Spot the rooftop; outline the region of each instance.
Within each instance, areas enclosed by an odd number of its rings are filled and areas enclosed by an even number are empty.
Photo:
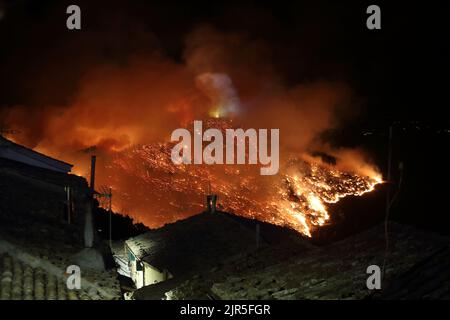
[[[95,289],[87,290],[68,290],[64,277],[58,277],[38,267],[34,267],[15,258],[6,253],[0,255],[0,299],[3,300],[97,300],[103,298]]]
[[[189,278],[165,293],[165,297],[171,299],[207,299],[208,297],[216,299],[360,299],[372,297],[373,292],[366,287],[367,274],[366,270],[369,265],[382,266],[384,255],[384,225],[380,225],[330,245],[303,251],[283,260],[269,257],[277,253],[278,248],[273,248],[266,252],[242,258],[232,264],[220,266],[208,273]],[[427,261],[430,266],[427,270],[440,267],[441,273],[426,273],[429,278],[434,274],[438,279],[448,277],[449,272],[444,268],[450,263],[448,249],[449,239],[407,226],[390,223],[390,247],[386,272],[386,287],[394,284],[413,267],[422,261]],[[400,286],[422,288],[423,283],[412,284],[411,278],[405,278]],[[437,263],[442,255],[447,257],[444,267]],[[434,280],[435,288],[441,288],[438,280]],[[445,253],[437,254],[446,247]],[[406,291],[412,298],[414,293]],[[146,298],[143,293],[140,298]]]
[[[229,214],[221,212],[209,213],[205,212],[145,233],[126,241],[127,245],[138,258],[161,270],[167,269],[175,276],[185,274],[187,270],[199,270],[207,268],[223,260],[244,252],[250,252],[256,249],[256,231],[243,225]],[[265,242],[261,240],[261,246]]]
[[[410,299],[414,300],[421,299],[441,299],[450,300],[450,245],[447,245],[429,255],[393,281],[388,287],[374,298],[389,299]]]
[[[0,158],[10,159],[16,161],[24,163],[38,167],[48,169],[53,171],[62,172],[66,173],[71,171],[73,165],[57,159],[51,157],[38,152],[7,139],[0,135]]]
[[[0,221],[0,277],[5,279],[0,288],[7,298],[11,293],[11,298],[17,297],[39,299],[50,299],[55,296],[60,297],[64,296],[68,299],[121,299],[121,292],[116,270],[112,269],[102,271],[91,268],[82,268],[82,290],[76,292],[68,291],[57,286],[65,285],[66,277],[65,273],[69,265],[77,264],[77,255],[83,248],[79,243],[78,239],[80,231],[75,225],[56,220],[50,223],[44,219],[15,215],[13,219],[7,215],[2,214]],[[30,291],[25,280],[27,276],[33,277],[33,290],[42,290],[36,289],[37,281],[44,282],[44,289],[53,291],[38,292]]]

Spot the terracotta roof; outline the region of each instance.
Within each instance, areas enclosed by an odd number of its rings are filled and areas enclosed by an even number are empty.
[[[14,225],[0,226],[0,254],[6,264],[3,268],[0,264],[0,271],[6,271],[17,272],[17,278],[23,280],[25,275],[23,273],[26,268],[32,268],[34,276],[43,274],[44,280],[50,283],[55,279],[60,279],[56,282],[64,283],[65,279],[65,273],[68,266],[74,264],[74,257],[82,248],[73,244],[71,240],[72,236],[69,229],[52,228],[52,226],[45,224]],[[102,271],[89,268],[81,268],[82,275],[81,280],[82,292],[76,293],[78,298],[103,299],[121,299],[121,295],[120,284],[117,278],[117,273],[115,269],[106,270]],[[12,262],[12,266],[17,265],[16,271],[7,269],[1,269],[6,267],[11,266],[10,259]],[[73,293],[67,292],[68,298],[74,298]],[[33,295],[41,297],[41,292],[38,292]],[[8,272],[4,277],[8,283]],[[45,292],[43,293],[52,296],[51,292]],[[13,286],[11,290],[20,290]],[[14,273],[11,279],[14,280]],[[9,290],[6,285],[5,290]],[[25,296],[25,291],[21,296]],[[88,294],[86,297],[83,292]]]
[[[8,254],[0,254],[0,299],[3,300],[93,300],[102,299],[102,296],[95,290],[69,290],[63,277],[59,278],[47,272],[41,268],[35,268],[12,257]]]

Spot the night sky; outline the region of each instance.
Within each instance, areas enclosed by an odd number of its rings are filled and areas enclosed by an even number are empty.
[[[94,66],[101,64],[126,65],[130,57],[156,51],[176,61],[183,61],[184,41],[190,31],[201,25],[210,25],[223,32],[238,32],[263,44],[262,49],[286,85],[319,80],[339,80],[349,84],[359,101],[357,115],[347,127],[350,132],[376,128],[383,133],[393,121],[419,120],[441,129],[448,123],[448,76],[449,38],[445,28],[448,20],[445,9],[437,3],[426,2],[420,5],[406,2],[395,5],[378,1],[286,1],[239,1],[215,2],[185,1],[178,3],[170,1],[4,1],[0,3],[1,16],[0,23],[0,116],[11,107],[20,105],[32,108],[49,105],[63,106],[70,103],[84,74]],[[394,162],[405,160],[410,178],[405,180],[406,191],[397,216],[422,225],[426,209],[448,222],[446,203],[448,167],[448,133],[445,138],[419,134],[415,131],[411,136],[406,132],[394,142],[403,148],[394,152]],[[66,29],[66,6],[77,3],[82,9],[82,31],[70,31]],[[368,30],[366,26],[366,7],[371,4],[379,4],[382,14],[382,30]],[[379,160],[385,161],[385,135],[371,142]],[[426,225],[443,231],[442,223]],[[342,135],[348,134],[343,128]]]
[[[82,30],[74,32],[65,29],[65,8],[74,1],[20,1],[2,1],[3,17],[0,21],[0,38],[2,42],[0,50],[0,104],[2,108],[17,104],[28,105],[63,104],[69,100],[84,72],[100,62],[124,64],[130,56],[156,50],[177,60],[183,60],[183,42],[186,34],[198,25],[209,24],[224,32],[231,31],[242,32],[265,43],[269,49],[271,59],[286,83],[324,79],[338,79],[347,81],[363,100],[361,117],[364,121],[387,122],[400,119],[441,119],[446,112],[442,102],[445,94],[445,77],[448,37],[445,32],[445,12],[436,4],[419,6],[403,4],[396,6],[379,3],[382,11],[382,30],[368,30],[365,25],[367,2],[305,1],[281,2],[219,2],[125,1],[75,1],[82,9]]]

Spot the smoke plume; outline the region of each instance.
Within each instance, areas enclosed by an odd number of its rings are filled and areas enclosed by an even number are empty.
[[[12,138],[18,142],[61,159],[75,164],[75,173],[88,176],[88,153],[94,149],[99,158],[98,185],[113,185],[115,209],[123,211],[153,227],[193,214],[200,210],[207,185],[207,179],[199,186],[191,186],[190,191],[176,189],[175,178],[188,172],[172,172],[167,168],[157,171],[151,163],[157,159],[145,158],[146,146],[159,147],[163,155],[172,130],[187,126],[194,120],[222,119],[244,128],[279,128],[281,166],[292,158],[306,157],[310,152],[320,150],[337,158],[337,167],[357,174],[370,175],[375,171],[362,157],[358,150],[333,150],[320,137],[324,131],[336,128],[340,125],[337,113],[354,106],[352,91],[345,83],[318,79],[301,83],[287,84],[274,66],[269,45],[245,34],[219,31],[209,26],[201,26],[192,31],[185,39],[185,47],[182,62],[169,57],[157,50],[138,55],[130,55],[123,64],[105,63],[91,66],[88,72],[80,77],[77,91],[67,105],[43,105],[31,109],[25,106],[13,106],[6,114],[3,121],[22,133]],[[218,185],[227,185],[234,190],[228,196],[225,192],[218,197],[226,203],[231,201],[226,197],[246,191],[244,185],[253,183],[261,186],[253,196],[255,202],[273,197],[276,191],[272,187],[278,177],[261,177],[251,169],[243,169],[230,175],[224,167],[189,169],[192,170],[210,170],[208,175],[217,191],[223,190]],[[154,188],[153,179],[159,179],[159,190]]]

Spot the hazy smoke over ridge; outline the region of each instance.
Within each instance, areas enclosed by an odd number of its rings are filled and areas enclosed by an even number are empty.
[[[9,110],[4,121],[12,127],[20,129],[22,133],[14,137],[16,141],[76,164],[75,173],[87,174],[87,154],[79,152],[95,145],[100,163],[107,163],[132,146],[167,141],[172,130],[189,124],[194,120],[208,119],[212,117],[231,118],[239,125],[245,128],[280,128],[281,171],[285,160],[312,150],[322,150],[338,156],[350,152],[332,150],[318,139],[321,133],[338,126],[336,111],[346,107],[353,107],[351,90],[344,83],[321,81],[286,85],[271,63],[270,47],[263,42],[239,33],[224,33],[203,25],[186,36],[184,62],[178,62],[157,52],[130,57],[123,65],[104,64],[93,67],[79,80],[79,89],[69,106],[45,106],[31,110],[27,107],[17,106]],[[173,216],[151,218],[143,205],[135,206],[136,198],[120,205],[130,208],[130,213],[152,226],[173,220]],[[115,193],[129,193],[133,179],[140,179],[139,176],[115,177]],[[109,185],[115,173],[105,168],[99,170],[99,185]],[[358,163],[364,163],[359,153],[354,150],[351,159]],[[184,198],[178,198],[174,200],[183,211]],[[362,166],[350,165],[351,170],[363,171]],[[349,157],[342,157],[343,161],[337,164],[344,167]],[[152,195],[146,195],[155,203],[159,200]],[[273,183],[268,179],[261,181],[262,185]],[[188,210],[184,214],[194,214]],[[152,172],[141,173],[151,175]]]

